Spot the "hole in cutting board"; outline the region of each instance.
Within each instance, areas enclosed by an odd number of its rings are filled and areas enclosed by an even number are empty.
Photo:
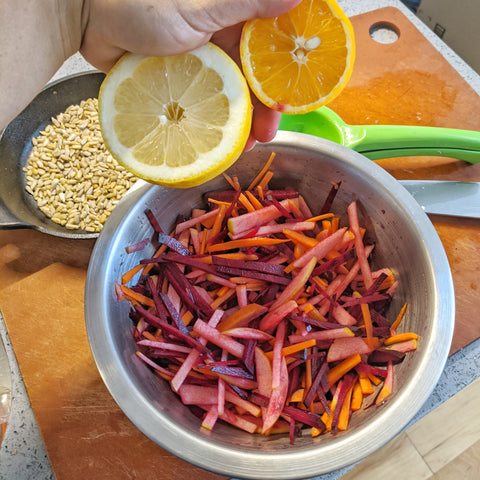
[[[399,29],[393,24],[389,22],[379,22],[372,24],[369,30],[370,37],[375,41],[379,43],[386,44],[390,44],[394,43],[399,39],[400,33]]]

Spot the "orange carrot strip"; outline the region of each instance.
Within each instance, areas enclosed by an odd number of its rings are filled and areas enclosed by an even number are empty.
[[[405,303],[402,307],[397,317],[390,327],[392,331],[393,330],[396,330],[400,324],[404,316],[407,309],[407,304]]]
[[[182,320],[184,324],[188,326],[194,317],[194,315],[189,311],[188,311],[182,316]]]
[[[333,213],[327,213],[325,214],[320,215],[312,217],[311,217],[305,220],[305,221],[309,221],[314,222],[321,221],[335,216],[334,215]]]
[[[122,291],[127,299],[131,299],[135,300],[135,301],[148,306],[153,307],[155,306],[153,301],[152,299],[141,294],[137,292],[136,292],[125,285],[119,285]]]
[[[401,342],[414,339],[418,339],[418,334],[417,334],[413,332],[404,332],[406,333],[397,334],[392,336],[388,338],[384,341],[384,345],[390,345]]]
[[[370,310],[368,304],[360,304],[361,311],[364,322],[365,331],[366,335],[366,342],[369,347],[374,348],[373,331],[373,326],[371,318]],[[361,298],[361,295],[357,292],[353,292],[353,296],[357,298]]]
[[[210,303],[211,308],[215,310],[216,309],[223,303],[229,299],[230,297],[236,293],[236,289],[228,289],[230,290],[223,295],[218,297],[214,300],[214,301]]]
[[[273,176],[274,174],[274,172],[272,171],[268,171],[263,178],[259,184],[260,187],[264,190],[266,190],[268,187],[269,182]]]
[[[376,386],[378,386],[381,382],[382,384],[382,379],[372,374],[367,374],[370,381]]]
[[[207,240],[209,236],[209,231],[210,230],[206,229],[204,231],[203,229],[203,234],[201,242],[200,254],[204,254],[206,249]]]
[[[153,335],[152,333],[147,330],[146,330],[142,332],[142,336],[149,340],[154,341],[158,341],[158,338]]]
[[[234,183],[234,187],[236,191],[241,190],[241,186],[237,176],[233,176],[232,179]]]
[[[287,346],[288,347],[283,347],[281,351],[282,356],[286,356],[291,355],[306,348],[308,348],[312,347],[316,345],[316,340],[314,339],[309,339],[299,343]],[[273,353],[274,352],[270,351],[265,353],[265,355],[270,359],[274,358],[273,357]]]
[[[250,202],[246,196],[242,193],[241,193],[238,200],[244,206],[247,211],[248,212],[252,212],[256,210],[256,209]]]
[[[123,285],[124,284],[128,283],[139,271],[143,269],[144,265],[140,264],[137,264],[132,268],[122,275],[121,281]]]
[[[362,405],[363,401],[363,394],[359,379],[358,378],[354,385],[352,394],[351,405],[351,409],[352,411],[356,411],[360,409]]]
[[[247,190],[245,193],[248,199],[255,209],[259,209],[263,208],[263,206],[253,194],[251,191]]]
[[[258,255],[252,254],[247,254],[243,252],[235,252],[231,253],[227,253],[215,255],[220,258],[227,258],[237,260],[242,260],[253,261],[258,260]],[[211,254],[206,256],[195,259],[211,266],[213,262]]]
[[[207,199],[208,203],[211,203],[217,205],[225,205],[228,207],[230,204],[230,202],[223,201],[219,200],[210,197]],[[212,213],[212,211],[211,211],[207,213]]]
[[[330,235],[332,232],[332,226],[330,221],[328,220],[323,220],[322,223],[322,229],[328,231]]]
[[[332,386],[350,370],[354,367],[361,362],[361,356],[357,353],[348,357],[336,365],[327,373],[327,377],[329,386]]]
[[[320,321],[326,321],[326,318],[320,313],[318,309],[313,306],[313,305],[306,303],[304,308],[303,310],[307,315],[310,318]]]
[[[295,258],[297,259],[301,257],[305,252],[305,248],[301,245],[299,244],[295,244],[294,247],[294,251],[293,253]]]
[[[363,395],[369,395],[373,393],[374,391],[372,384],[366,373],[360,372],[359,375],[359,381],[360,385]]]
[[[263,187],[261,185],[257,185],[256,189],[260,199],[262,202],[264,199],[264,194]]]
[[[282,231],[282,233],[296,244],[300,244],[302,246],[306,248],[312,248],[319,242],[315,239],[307,236],[300,232],[294,231],[290,229],[284,228]]]
[[[305,389],[303,388],[298,388],[297,390],[293,392],[289,400],[290,403],[294,403],[301,402],[303,401]]]
[[[258,174],[257,174],[248,187],[247,190],[251,190],[257,186],[257,185],[264,176],[269,169],[275,157],[275,152],[272,152],[269,157],[269,158]]]
[[[338,430],[345,431],[348,427],[351,411],[351,403],[353,388],[353,384],[349,389],[346,395],[340,411],[339,417],[337,425]]]
[[[288,240],[281,239],[277,239],[264,237],[251,237],[253,238],[240,239],[218,244],[210,245],[207,248],[208,252],[215,252],[228,250],[240,248],[244,248],[262,246],[275,245],[280,243],[284,243]]]
[[[225,179],[230,185],[234,190],[237,190],[237,186],[233,179],[227,173],[223,172],[222,174]]]
[[[210,237],[212,238],[219,233],[222,225],[223,220],[224,220],[227,207],[226,205],[220,205],[220,206],[217,210],[217,215],[215,216],[215,220],[211,230],[211,234]]]
[[[225,294],[229,292],[230,288],[231,287],[226,286],[222,286],[216,293],[217,298],[218,297],[221,297],[225,295]]]

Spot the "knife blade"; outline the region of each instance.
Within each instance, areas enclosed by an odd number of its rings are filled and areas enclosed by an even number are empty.
[[[7,421],[8,423],[11,407],[11,389],[12,387],[10,366],[5,348],[2,337],[0,335],[0,442],[1,444],[6,427]],[[1,318],[1,312],[0,314],[0,320]]]
[[[426,213],[449,216],[473,218],[480,218],[480,182],[441,181],[431,180],[401,180],[400,182],[415,199]]]

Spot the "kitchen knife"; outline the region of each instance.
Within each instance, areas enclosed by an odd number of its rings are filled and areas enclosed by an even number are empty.
[[[426,213],[459,217],[480,218],[480,182],[433,181],[427,180],[400,180],[400,182],[417,201]],[[151,184],[140,179],[129,189],[128,193],[135,191],[140,188]]]
[[[441,181],[431,180],[401,180],[400,182],[416,200],[426,213],[459,217],[480,218],[480,182]]]

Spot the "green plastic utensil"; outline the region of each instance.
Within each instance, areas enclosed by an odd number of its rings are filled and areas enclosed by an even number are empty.
[[[342,118],[326,106],[307,114],[291,115],[282,115],[280,126],[280,130],[300,132],[317,136],[333,141],[356,151],[373,160],[404,156],[436,156],[456,158],[473,164],[480,163],[480,132],[467,130],[421,126],[369,125],[350,125],[344,122]]]

